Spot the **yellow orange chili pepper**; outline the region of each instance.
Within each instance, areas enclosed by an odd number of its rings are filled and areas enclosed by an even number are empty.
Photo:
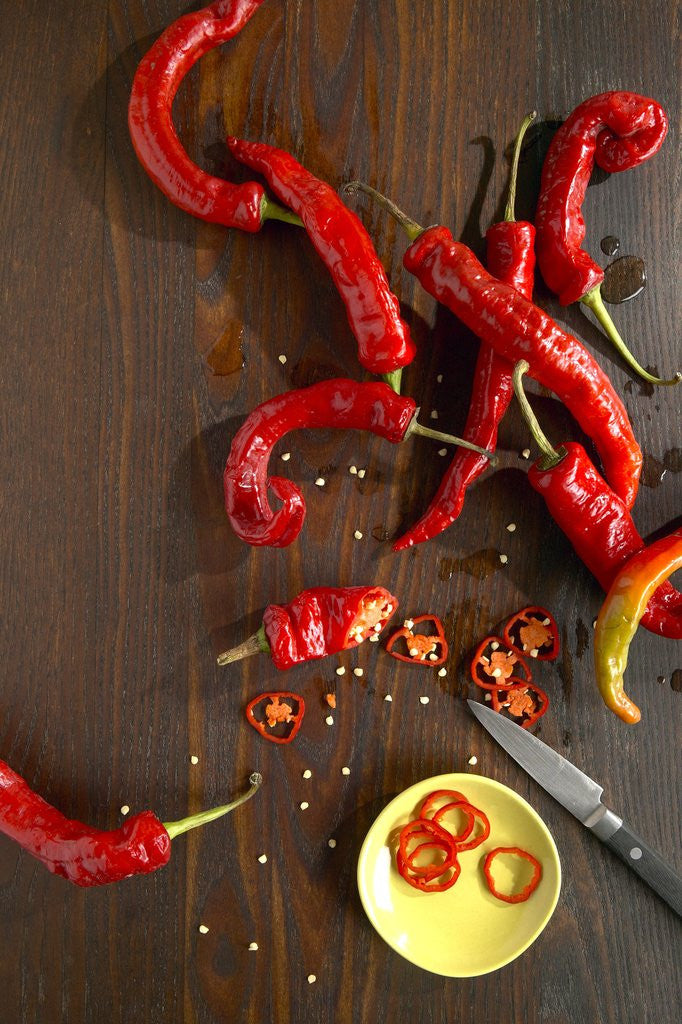
[[[594,650],[595,668],[598,687],[607,706],[626,722],[634,725],[641,717],[640,710],[625,693],[623,677],[627,664],[629,647],[650,599],[656,589],[678,569],[682,567],[682,528],[642,549],[630,558],[616,576],[609,590],[596,622]]]

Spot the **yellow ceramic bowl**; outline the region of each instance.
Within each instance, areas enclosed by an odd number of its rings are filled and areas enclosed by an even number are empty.
[[[357,873],[360,896],[369,920],[384,940],[401,955],[424,970],[451,977],[471,977],[491,972],[511,962],[530,946],[547,924],[557,903],[561,881],[561,868],[555,843],[545,824],[529,804],[509,788],[493,780],[476,775],[461,773],[431,777],[405,790],[386,806],[369,830],[360,853]],[[479,848],[460,854],[461,874],[454,887],[441,893],[420,893],[401,878],[395,866],[395,832],[416,816],[425,796],[437,789],[457,789],[487,814],[491,827],[490,836]],[[482,868],[484,858],[493,848],[517,846],[534,855],[542,864],[543,876],[535,892],[523,903],[509,904],[497,899],[489,892]],[[500,885],[513,887],[513,878],[504,879],[504,862],[500,862]]]

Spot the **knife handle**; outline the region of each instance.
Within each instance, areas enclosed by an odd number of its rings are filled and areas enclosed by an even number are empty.
[[[610,849],[662,898],[678,916],[682,917],[682,879],[644,840],[631,830],[627,823],[623,822],[620,828],[611,836],[604,840],[606,846]]]

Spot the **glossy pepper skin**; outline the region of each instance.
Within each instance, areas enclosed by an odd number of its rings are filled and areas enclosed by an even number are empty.
[[[263,616],[265,634],[275,666],[279,669],[287,669],[304,661],[326,657],[357,646],[374,632],[373,627],[365,628],[361,625],[365,608],[371,601],[386,613],[376,620],[382,627],[398,607],[398,600],[382,587],[352,587],[340,588],[318,587],[304,591],[286,605],[268,605]]]
[[[591,97],[576,108],[553,137],[542,169],[541,188],[535,218],[538,264],[545,282],[557,294],[563,306],[579,300],[603,280],[604,272],[581,247],[585,236],[585,224],[582,214],[582,206],[594,162],[605,171],[612,173],[635,167],[655,154],[660,148],[667,132],[668,122],[665,112],[656,101],[630,92],[610,91]]]
[[[640,720],[641,712],[625,693],[623,676],[627,665],[629,647],[651,597],[673,572],[682,567],[682,530],[678,530],[636,553],[621,567],[610,587],[596,622],[594,646],[594,659],[597,684],[606,705],[628,724],[634,724]]]
[[[403,440],[415,416],[417,406],[411,398],[398,395],[384,382],[357,382],[342,378],[333,379],[282,394],[258,406],[248,417],[233,439],[223,478],[226,511],[235,533],[243,540],[254,545],[287,546],[299,535],[307,508],[300,490],[290,479],[268,475],[268,464],[273,447],[288,431],[306,427],[368,430],[394,443]],[[268,499],[268,490],[282,502],[282,507],[273,512]]]
[[[575,442],[567,442],[562,446],[567,454],[554,466],[544,470],[538,462],[529,469],[528,478],[531,485],[543,497],[552,516],[570,541],[578,555],[603,588],[608,591],[620,569],[631,557],[644,549],[645,545],[624,502],[612,491],[596,469],[584,448]],[[660,585],[650,599],[641,622],[651,632],[674,639],[682,639],[682,594],[667,581]]]
[[[263,187],[254,181],[235,185],[204,172],[189,158],[178,137],[172,119],[172,103],[182,80],[196,62],[208,51],[236,35],[259,8],[263,0],[218,0],[205,8],[180,17],[165,30],[141,61],[134,78],[128,113],[129,130],[137,156],[150,177],[172,202],[187,212],[204,220],[255,232],[262,226],[262,208],[266,199]]]
[[[146,811],[129,818],[116,830],[102,831],[67,818],[31,789],[25,781],[4,762],[0,760],[0,830],[42,862],[48,870],[82,887],[88,887],[119,881],[132,875],[149,873],[166,864],[170,858],[171,840],[165,827],[152,812]]]
[[[475,367],[468,415],[462,437],[494,453],[496,449],[499,424],[508,408],[513,396],[512,367],[509,361],[482,340]],[[439,534],[453,523],[461,513],[467,490],[487,467],[489,460],[473,452],[460,449],[455,454],[428,509],[415,525],[394,543],[393,550],[398,551],[426,541]],[[486,232],[488,269],[491,275],[509,285],[528,299],[532,298],[535,263],[534,241],[535,229],[529,222],[503,221],[495,224]]]
[[[642,461],[642,455],[624,407],[609,379],[578,339],[561,329],[554,320],[508,285],[498,281],[489,274],[467,247],[455,241],[447,227],[437,226],[424,230],[405,252],[404,261],[405,268],[414,274],[428,292],[445,305],[483,341],[512,363],[525,358],[530,365],[530,375],[555,393],[566,405],[582,428],[595,442],[611,485],[630,509],[636,496]]]
[[[349,323],[358,344],[358,360],[369,372],[379,375],[402,368],[414,359],[416,349],[407,324],[401,319],[398,299],[392,291],[372,241],[360,219],[347,207],[333,189],[308,171],[287,152],[265,144],[229,138],[228,143],[233,154],[250,168],[263,174],[275,195],[301,218],[313,245],[328,269],[345,304]]]

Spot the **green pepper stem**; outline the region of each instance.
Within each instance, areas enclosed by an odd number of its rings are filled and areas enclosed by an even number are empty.
[[[251,798],[263,782],[261,773],[255,772],[249,776],[250,789],[230,803],[204,811],[175,822],[164,823],[164,827],[172,840],[182,833],[203,825],[228,813]]]
[[[401,381],[403,368],[401,367],[397,369],[381,375],[384,382],[386,382],[399,396],[401,393]]]
[[[556,449],[552,446],[542,429],[531,407],[523,387],[522,380],[523,376],[531,368],[526,360],[520,360],[515,365],[512,376],[513,387],[524,418],[536,443],[544,455],[539,463],[540,468],[544,470],[554,467],[566,456],[565,448]]]
[[[380,206],[396,219],[406,232],[410,241],[414,241],[426,230],[409,217],[390,199],[366,183],[358,180],[354,180],[341,186],[340,192],[353,195],[359,192],[363,192],[376,200]]]
[[[580,301],[591,310],[611,342],[631,369],[643,379],[655,385],[670,386],[678,384],[682,379],[682,373],[678,370],[672,379],[662,379],[651,374],[641,366],[626,346],[611,317],[604,304],[599,283],[581,297]]]
[[[217,658],[217,665],[224,666],[237,661],[259,653],[270,653],[270,648],[265,633],[265,628],[263,623],[258,631],[240,644],[233,648],[220,654]]]
[[[272,219],[277,220],[301,227],[303,227],[303,223],[299,217],[291,211],[283,207],[265,195],[261,203],[261,221]]]
[[[531,123],[535,120],[537,113],[534,109],[524,119],[516,137],[510,174],[510,179],[508,195],[504,218],[504,222],[513,222],[516,220],[515,213],[515,205],[517,182],[518,167],[523,140],[526,132]]]
[[[418,422],[415,415],[402,440],[406,440],[412,434],[425,437],[430,439],[465,448],[474,452],[488,459],[492,466],[496,465],[497,460],[494,454],[490,451],[459,437],[435,430],[425,426]]]

